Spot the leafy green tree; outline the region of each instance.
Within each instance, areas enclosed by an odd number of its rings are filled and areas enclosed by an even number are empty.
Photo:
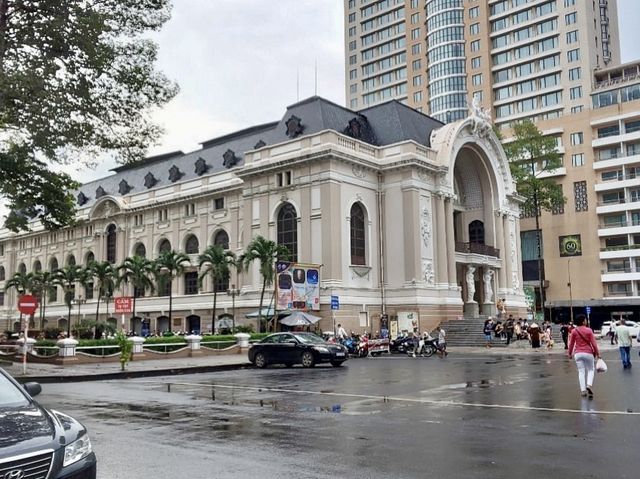
[[[61,286],[63,290],[65,303],[68,307],[67,330],[67,337],[71,337],[71,312],[73,300],[75,299],[75,291],[76,283],[83,281],[84,272],[82,267],[78,265],[68,265],[63,268],[59,269],[53,273],[56,284]]]
[[[236,258],[234,253],[225,249],[220,245],[210,245],[198,258],[198,264],[201,271],[198,280],[201,288],[205,277],[210,276],[212,280],[213,290],[212,330],[215,326],[216,313],[217,303],[217,295],[218,291],[217,286],[219,283],[229,279],[232,266],[236,265]]]
[[[529,119],[513,125],[513,139],[503,143],[504,150],[510,163],[511,173],[517,185],[517,192],[524,198],[523,211],[525,217],[535,217],[535,225],[537,237],[537,248],[540,289],[541,307],[544,313],[544,270],[542,266],[541,235],[539,220],[542,211],[552,211],[563,206],[566,200],[563,195],[562,188],[549,174],[562,166],[562,155],[558,152],[555,138],[543,135]]]
[[[287,247],[258,235],[254,237],[247,247],[245,252],[239,257],[239,262],[242,266],[242,270],[246,271],[254,261],[258,261],[260,265],[259,270],[263,280],[258,314],[260,329],[262,325],[262,312],[265,289],[273,284],[275,277],[275,262],[279,260],[286,260],[290,257],[290,253]]]
[[[167,103],[177,92],[177,87],[153,67],[157,58],[157,46],[149,37],[149,32],[159,30],[170,16],[170,0],[0,0],[0,136],[0,191],[11,211],[5,226],[13,230],[26,229],[30,218],[40,219],[46,228],[52,228],[71,223],[73,219],[74,202],[70,192],[76,185],[69,175],[58,172],[49,165],[79,158],[98,158],[108,152],[123,162],[142,159],[148,145],[158,139],[161,130],[150,121],[149,111]]]
[[[88,270],[91,277],[96,280],[96,284],[98,289],[98,294],[96,308],[96,313],[95,322],[99,323],[99,316],[100,302],[102,297],[106,297],[107,307],[107,316],[108,314],[108,304],[109,298],[115,288],[115,284],[117,277],[117,272],[115,267],[110,262],[106,261],[99,262],[93,261],[88,266]]]
[[[154,272],[161,290],[168,286],[169,298],[169,324],[172,324],[172,283],[174,278],[183,274],[186,266],[190,265],[190,259],[185,253],[179,253],[174,250],[170,250],[161,253],[158,258],[154,261]]]
[[[118,273],[118,277],[116,281],[116,287],[120,288],[122,284],[130,284],[134,287],[133,298],[132,319],[136,317],[136,299],[147,290],[154,291],[154,284],[152,278],[154,275],[154,264],[149,260],[139,256],[127,257],[117,269]]]
[[[118,330],[115,334],[115,338],[120,349],[120,353],[119,358],[121,366],[121,370],[124,371],[127,363],[131,360],[133,349],[133,344],[122,330]]]

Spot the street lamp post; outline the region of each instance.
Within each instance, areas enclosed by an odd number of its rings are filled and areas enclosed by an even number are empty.
[[[572,287],[570,271],[570,260],[569,258],[567,263],[568,277],[568,281],[567,285],[569,289],[570,314],[570,320],[572,324],[573,322],[573,312],[572,291]]]
[[[235,297],[240,294],[240,291],[237,289],[235,284],[232,284],[230,289],[227,290],[227,294],[231,296],[232,298],[232,333],[235,333]]]
[[[78,305],[78,310],[76,324],[78,324],[80,320],[81,309],[81,305],[86,303],[87,300],[85,299],[81,296],[78,297],[71,300],[72,303]],[[68,336],[66,337],[71,337],[71,321],[69,321],[68,328]]]

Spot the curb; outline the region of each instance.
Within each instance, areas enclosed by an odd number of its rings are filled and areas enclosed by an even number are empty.
[[[41,384],[99,381],[106,380],[115,380],[162,376],[190,374],[224,371],[243,369],[250,367],[251,363],[247,362],[243,363],[222,365],[208,366],[178,367],[165,369],[116,372],[94,374],[76,375],[16,376],[12,376],[16,381],[22,384],[29,382],[37,382]]]

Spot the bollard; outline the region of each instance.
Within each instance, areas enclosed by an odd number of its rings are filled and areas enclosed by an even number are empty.
[[[241,348],[247,348],[249,347],[249,343],[250,335],[246,333],[238,333],[233,336],[235,336],[237,341],[237,345]]]
[[[133,347],[132,354],[135,355],[139,354],[143,354],[143,345],[146,339],[142,337],[135,336],[127,339],[133,343]]]
[[[184,337],[186,341],[188,346],[191,351],[196,351],[201,349],[201,346],[202,336],[198,335],[188,335]]]
[[[72,338],[65,338],[65,339],[58,340],[56,344],[59,348],[58,353],[59,356],[65,358],[76,357],[76,348],[78,344],[78,341]]]

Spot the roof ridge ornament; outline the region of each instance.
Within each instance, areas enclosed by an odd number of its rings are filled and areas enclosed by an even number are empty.
[[[293,139],[303,133],[304,127],[301,122],[301,119],[295,115],[292,114],[289,118],[285,123],[286,127],[286,134],[289,138]]]
[[[180,169],[175,165],[173,165],[169,170],[169,179],[172,183],[177,181],[184,176],[184,173],[180,171]]]
[[[223,164],[226,168],[230,168],[234,166],[239,162],[239,158],[238,158],[233,150],[229,149],[227,149],[227,150],[223,155]]]

